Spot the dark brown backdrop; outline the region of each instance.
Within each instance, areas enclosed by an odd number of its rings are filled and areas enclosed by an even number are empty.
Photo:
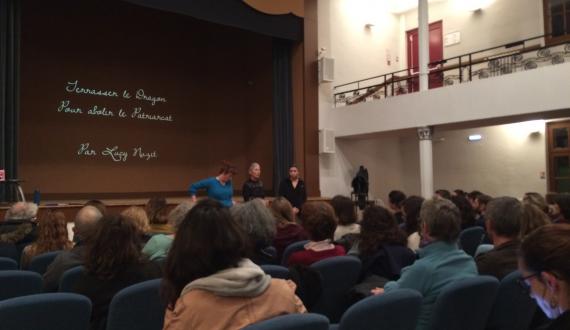
[[[73,1],[69,0],[47,1],[25,0],[23,4],[22,18],[21,73],[20,177],[25,180],[24,189],[29,192],[36,188],[41,189],[43,198],[90,198],[131,197],[152,192],[174,193],[185,191],[190,181],[216,174],[220,160],[227,160],[239,166],[239,173],[234,180],[234,188],[240,189],[250,161],[259,161],[263,168],[262,178],[268,190],[272,188],[272,92],[271,38],[176,15],[135,6],[118,1]],[[130,91],[132,99],[66,93],[67,83],[76,79],[82,87],[105,90]],[[129,118],[135,106],[150,114],[172,114],[175,122],[164,122],[118,118],[118,109],[122,108]],[[100,154],[105,148],[115,146],[130,153],[126,162],[116,162]],[[133,98],[137,89],[142,89],[148,95],[164,97],[168,102],[154,104]],[[148,151],[157,151],[158,158],[146,161],[132,157],[133,148],[139,146]],[[70,106],[82,108],[84,115],[57,112],[58,107],[64,99],[70,101]],[[113,111],[116,117],[91,116],[85,113],[94,105]],[[77,155],[81,143],[88,143],[99,153],[95,156]]]

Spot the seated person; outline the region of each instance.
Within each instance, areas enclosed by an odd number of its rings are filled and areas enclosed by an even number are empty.
[[[91,241],[97,225],[102,217],[102,213],[95,206],[85,206],[78,211],[74,220],[74,225],[73,229],[75,238],[77,242],[71,250],[60,253],[48,267],[43,276],[44,287],[43,292],[54,292],[58,290],[60,278],[65,271],[74,267],[83,265],[86,247]]]
[[[500,197],[492,199],[488,204],[485,212],[486,222],[486,230],[493,244],[494,248],[488,252],[481,254],[476,257],[476,262],[479,274],[484,275],[491,275],[501,280],[503,277],[516,270],[518,265],[518,251],[520,246],[520,242],[519,238],[521,221],[523,216],[523,204],[515,198],[509,197]]]
[[[218,202],[207,198],[196,203],[179,228],[167,258],[162,288],[162,296],[167,305],[163,330],[204,329],[220,329],[233,330],[241,329],[251,324],[285,314],[306,312],[304,306],[295,293],[295,286],[292,282],[278,279],[272,279],[258,266],[246,258],[248,251],[247,235],[232,217],[228,209]]]
[[[439,294],[446,285],[460,279],[477,276],[477,269],[473,258],[457,247],[457,240],[460,232],[461,220],[460,210],[450,201],[445,199],[432,199],[424,202],[420,211],[422,237],[429,243],[419,251],[419,259],[410,266],[404,268],[399,280],[386,283],[384,287],[373,290],[374,294],[380,294],[403,288],[415,289],[423,295],[422,305],[416,330],[427,329],[431,319],[434,305]]]
[[[312,202],[304,204],[301,214],[301,219],[302,225],[309,236],[310,242],[304,246],[304,250],[295,252],[291,255],[287,261],[288,266],[297,265],[309,266],[315,262],[331,257],[342,256],[346,253],[344,248],[340,245],[336,245],[332,242],[336,226],[336,220],[333,208],[328,203],[322,202]]]
[[[37,237],[36,218],[38,210],[38,206],[34,203],[22,202],[17,202],[10,207],[6,213],[3,221],[0,221],[0,243],[6,243],[18,245],[23,245],[33,242]]]
[[[92,241],[88,244],[85,253],[85,272],[78,279],[73,288],[74,292],[87,296],[92,301],[91,330],[105,329],[109,307],[112,299],[117,292],[131,285],[144,281],[161,277],[161,271],[159,265],[151,262],[142,255],[140,248],[141,244],[139,232],[133,220],[121,215],[106,215],[97,225]]]
[[[286,247],[289,245],[298,241],[308,240],[308,235],[303,228],[303,227],[296,223],[293,208],[290,202],[285,197],[277,197],[271,203],[270,208],[276,220],[276,232],[273,244],[277,251],[277,258],[280,260]]]
[[[149,220],[150,224],[150,233],[173,234],[173,229],[169,222],[168,215],[168,206],[166,198],[162,197],[151,197],[145,206],[145,211]]]
[[[335,212],[335,214],[338,220],[338,224],[334,236],[334,240],[337,241],[347,234],[358,234],[360,231],[360,226],[357,222],[357,216],[354,202],[349,198],[345,196],[337,195],[332,198],[331,203]]]
[[[420,214],[421,207],[424,201],[424,198],[417,196],[411,196],[404,200],[402,210],[403,208],[404,222],[399,226],[405,233],[407,237],[407,247],[416,252],[420,249],[421,238],[419,234],[420,224],[419,214]]]

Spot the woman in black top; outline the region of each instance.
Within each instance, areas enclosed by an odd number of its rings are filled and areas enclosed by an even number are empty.
[[[261,170],[260,165],[255,162],[250,165],[248,173],[249,173],[249,179],[243,184],[242,191],[244,203],[245,202],[257,198],[265,199],[265,195],[262,181],[260,180]]]
[[[305,185],[303,180],[299,176],[299,171],[296,165],[292,165],[289,169],[289,177],[282,181],[279,187],[279,196],[285,197],[289,201],[293,207],[294,214],[298,214],[302,206],[307,200]]]

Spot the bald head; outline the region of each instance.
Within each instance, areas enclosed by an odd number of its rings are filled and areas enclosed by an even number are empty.
[[[86,206],[81,208],[76,215],[74,222],[75,225],[74,230],[75,235],[79,237],[82,240],[87,240],[92,234],[97,224],[102,217],[102,213],[94,206]]]

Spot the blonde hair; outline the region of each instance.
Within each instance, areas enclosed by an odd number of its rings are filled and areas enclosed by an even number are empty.
[[[124,217],[132,220],[137,228],[140,232],[145,233],[150,230],[149,219],[146,212],[143,208],[136,206],[131,206],[120,213]]]

